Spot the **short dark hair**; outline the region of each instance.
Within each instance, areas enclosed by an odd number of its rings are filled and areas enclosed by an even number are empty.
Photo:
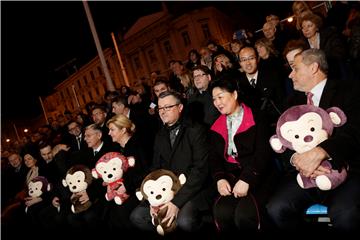
[[[112,102],[113,103],[119,104],[123,104],[125,107],[129,107],[129,105],[127,100],[128,99],[122,96],[117,96],[119,97],[114,98]]]
[[[239,90],[238,81],[238,79],[232,74],[225,73],[227,74],[223,74],[216,78],[215,81],[211,81],[209,86],[209,90],[211,94],[213,90],[213,89],[217,87],[226,91],[232,93],[236,91],[238,94],[238,102],[243,102],[244,98],[244,96],[243,92]]]
[[[204,65],[198,65],[192,68],[192,73],[196,70],[200,70],[205,73],[205,74],[210,75],[212,74],[211,70],[206,66]]]
[[[297,49],[301,49],[301,51],[308,49],[308,45],[301,39],[293,39],[289,41],[288,41],[282,53],[284,58],[286,58],[286,56],[289,52]]]
[[[176,99],[177,103],[178,104],[182,103],[182,99],[181,94],[175,91],[169,90],[171,91],[166,91],[161,93],[158,98],[160,99],[164,98],[168,96],[172,96]]]
[[[162,84],[166,85],[168,88],[169,84],[168,80],[164,77],[159,77],[157,78],[156,79],[152,87],[154,88],[156,86]]]
[[[100,109],[101,110],[105,113],[107,113],[106,108],[101,104],[95,104],[93,108],[91,109],[91,113],[96,109]]]

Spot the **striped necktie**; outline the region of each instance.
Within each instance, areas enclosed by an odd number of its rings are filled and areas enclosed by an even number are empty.
[[[254,89],[256,87],[255,80],[254,78],[250,80],[250,84]]]
[[[312,98],[314,94],[310,92],[308,92],[306,93],[307,97],[307,104],[310,105],[314,105]]]

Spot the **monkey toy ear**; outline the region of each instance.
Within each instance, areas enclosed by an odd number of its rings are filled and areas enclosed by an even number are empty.
[[[186,178],[184,174],[180,174],[179,179],[181,185],[182,185],[186,182]]]
[[[47,191],[49,192],[51,189],[51,184],[49,182],[47,185]]]
[[[92,172],[92,176],[96,179],[98,179],[100,176],[96,170],[97,169],[93,169]]]
[[[144,197],[141,191],[139,189],[136,191],[136,195],[140,202]]]
[[[66,187],[68,186],[66,180],[64,178],[62,181],[63,186]]]
[[[277,135],[273,135],[270,139],[269,141],[271,146],[275,152],[279,153],[283,153],[285,150],[286,149],[281,142]]]
[[[345,124],[347,120],[347,118],[345,114],[340,108],[336,107],[332,107],[326,110],[327,111],[329,115],[331,120],[335,127],[339,127]]]

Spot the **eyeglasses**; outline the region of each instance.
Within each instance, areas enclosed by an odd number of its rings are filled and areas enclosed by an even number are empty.
[[[206,75],[208,74],[203,73],[205,74],[201,74],[193,76],[194,80],[195,79],[199,78]]]
[[[244,62],[249,61],[256,59],[256,56],[249,56],[251,57],[244,58],[240,58],[240,62]]]
[[[70,132],[74,131],[80,128],[77,126],[76,127],[70,128],[67,130]]]
[[[172,108],[179,105],[179,103],[178,103],[176,104],[175,104],[167,106],[161,107],[157,109],[159,111],[157,112],[163,111],[167,112],[168,111],[172,109],[170,108]]]

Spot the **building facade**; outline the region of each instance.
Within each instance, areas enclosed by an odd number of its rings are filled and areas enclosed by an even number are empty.
[[[168,72],[168,62],[171,60],[187,60],[188,52],[192,49],[199,49],[207,44],[210,39],[216,40],[220,45],[227,45],[232,37],[233,29],[231,22],[225,14],[213,7],[207,7],[205,8],[192,11],[175,18],[164,9],[163,11],[142,17],[134,24],[124,36],[124,40],[121,44],[122,55],[125,59],[127,71],[130,81],[136,84],[141,79],[148,79],[151,72],[156,71],[165,74]]]
[[[73,112],[84,108],[87,103],[92,102],[102,102],[104,94],[107,89],[105,76],[101,64],[100,59],[98,56],[92,60],[77,71],[64,81],[56,86],[53,94],[50,95],[43,99],[44,107],[48,117],[56,118],[57,115],[63,113],[67,110]],[[120,68],[117,58],[113,50],[108,48],[103,51],[107,64],[111,78],[114,84],[115,88],[120,88],[120,86],[125,84],[121,75]]]
[[[124,36],[118,47],[122,57],[129,81],[131,86],[135,86],[145,80],[149,79],[150,73],[155,70],[167,76],[168,70],[168,62],[171,60],[187,60],[188,52],[192,49],[199,49],[204,46],[211,39],[215,40],[222,45],[227,45],[232,37],[233,30],[231,22],[225,14],[213,7],[204,8],[192,11],[175,18],[165,9],[159,12],[139,18]],[[43,100],[46,113],[50,117],[56,118],[57,115],[63,113],[67,110],[71,112],[84,108],[86,104],[92,101],[97,102],[101,102],[106,90],[106,80],[103,73],[99,57],[96,57],[64,81],[55,87],[55,92]],[[104,50],[104,55],[107,62],[110,74],[116,89],[125,84],[116,52],[109,48]]]

